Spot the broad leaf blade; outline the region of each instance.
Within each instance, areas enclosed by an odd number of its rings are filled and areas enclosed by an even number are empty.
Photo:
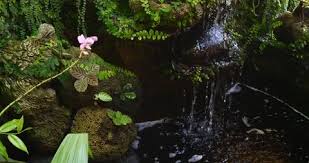
[[[26,146],[21,139],[17,136],[16,135],[10,134],[9,136],[8,134],[8,139],[11,143],[12,144],[17,148],[27,153],[28,155],[29,153]]]
[[[21,132],[23,128],[24,123],[24,119],[23,116],[18,120],[17,121],[17,125],[16,123],[17,127],[17,132]]]
[[[107,93],[105,92],[101,92],[95,95],[95,100],[100,100],[104,102],[108,102],[112,101],[112,97]]]
[[[88,163],[88,148],[89,150],[88,143],[88,134],[84,133],[79,133],[81,134],[68,134],[64,139],[58,149],[51,163]]]
[[[9,159],[8,154],[6,148],[2,143],[0,140],[0,155],[6,160],[8,160]]]
[[[15,119],[10,121],[9,121],[4,124],[0,127],[0,133],[6,133],[11,131],[17,128],[17,121],[19,121]]]
[[[88,86],[88,82],[86,78],[81,78],[83,79],[77,80],[75,81],[74,85],[75,89],[79,92],[85,92],[86,91]]]

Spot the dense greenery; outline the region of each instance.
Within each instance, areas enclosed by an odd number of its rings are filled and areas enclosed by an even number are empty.
[[[297,41],[289,43],[285,43],[278,39],[275,33],[276,29],[282,26],[284,22],[278,18],[281,14],[289,12],[288,11],[292,12],[296,8],[299,3],[299,0],[283,0],[279,1],[275,0],[269,0],[265,1],[257,0],[251,1],[239,1],[235,7],[232,18],[229,21],[227,28],[228,30],[238,42],[238,43],[244,50],[246,54],[246,51],[250,51],[250,54],[261,54],[266,47],[272,47],[285,48],[294,52],[303,49],[305,44],[306,46],[309,37],[305,35]]]
[[[52,24],[55,26],[58,32],[61,32],[62,26],[60,15],[63,4],[63,0],[6,0],[2,0],[0,3],[0,36],[10,37],[15,38],[24,38],[36,32],[40,24],[44,23],[44,22]],[[3,43],[3,37],[1,37],[0,42],[0,48]]]
[[[29,128],[23,129],[24,127],[24,118],[22,117],[19,119],[14,119],[5,123],[4,124],[0,126],[0,135],[5,135],[11,144],[15,146],[17,148],[29,154],[28,150],[26,146],[21,139],[17,136],[25,131],[26,131],[32,128]],[[9,160],[9,156],[6,148],[0,139],[0,156],[6,160]]]
[[[199,19],[202,13],[202,4],[207,2],[200,0],[178,0],[168,1],[162,0],[158,1],[150,0],[127,0],[123,1],[117,0],[112,0],[108,1],[102,0],[96,0],[95,2],[98,10],[98,14],[100,19],[104,22],[106,29],[109,33],[119,38],[127,39],[150,40],[158,40],[165,39],[170,35],[170,30],[174,31],[178,29],[182,29],[190,26],[194,23],[194,19]]]

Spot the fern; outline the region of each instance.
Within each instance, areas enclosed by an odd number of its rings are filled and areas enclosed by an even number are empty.
[[[167,34],[163,32],[156,30],[151,29],[148,31],[145,30],[137,32],[132,35],[131,40],[134,40],[134,38],[138,38],[138,40],[164,40],[169,37],[169,34]]]
[[[189,0],[185,1],[181,0],[176,0],[166,1],[162,0],[158,2],[156,1],[152,1],[158,3],[154,5],[150,0],[128,0],[124,1],[112,0],[95,0],[95,3],[98,10],[98,15],[100,20],[104,22],[107,32],[118,38],[124,39],[128,39],[149,40],[164,40],[170,36],[168,32],[172,30],[183,29],[193,24],[192,21],[200,14],[195,7],[204,3],[204,0]],[[186,16],[177,16],[177,13],[183,11],[179,11],[179,5],[186,5],[188,4],[192,7],[187,7],[190,13],[185,13]],[[135,9],[139,11],[135,11],[134,5],[138,5],[137,9]],[[163,28],[172,28],[165,30],[159,30]],[[180,22],[181,25],[177,27],[177,22]]]
[[[27,36],[32,34],[36,32],[40,24],[45,23],[50,23],[54,25],[58,34],[62,32],[63,24],[62,26],[60,15],[63,5],[63,0],[18,0],[20,1],[12,0],[6,0],[4,1],[0,1],[0,15],[0,32],[2,32],[1,28],[7,26],[7,30],[12,38],[23,39]],[[1,21],[5,23],[5,26],[1,25]],[[2,36],[0,40],[4,38],[2,38]]]
[[[115,71],[109,70],[102,70],[104,71],[100,71],[97,75],[99,80],[106,80],[110,78],[115,76],[116,75]]]

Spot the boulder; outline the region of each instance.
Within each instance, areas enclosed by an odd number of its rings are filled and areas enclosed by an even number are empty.
[[[133,114],[140,106],[141,100],[141,90],[139,81],[135,75],[131,72],[108,63],[92,52],[89,58],[84,59],[76,66],[82,66],[80,65],[89,66],[95,64],[100,66],[100,72],[109,72],[105,79],[99,81],[98,86],[88,86],[85,92],[78,92],[74,86],[74,82],[78,79],[76,79],[69,73],[64,74],[60,79],[57,88],[61,102],[70,108],[77,109],[88,106],[93,104],[95,100],[94,99],[95,94],[103,91],[111,95],[113,99],[111,102],[104,103],[98,102],[105,106],[110,107],[117,108],[122,111]],[[72,48],[67,51],[67,53],[72,54],[79,54],[79,48]],[[133,99],[127,98],[125,95],[128,93],[132,93],[137,96]]]
[[[112,121],[107,115],[107,109],[98,107],[86,107],[79,110],[75,116],[72,127],[72,133],[88,133],[89,137],[89,144],[95,160],[99,161],[116,159],[123,155],[127,152],[132,141],[135,139],[137,132],[135,125],[133,123],[125,126],[115,126]]]
[[[37,35],[29,37],[27,39],[20,41],[10,41],[6,47],[0,52],[0,88],[1,104],[5,106],[18,97],[35,86],[41,81],[57,73],[61,68],[57,58],[60,57],[56,54],[58,46],[55,40],[56,39],[54,27],[48,24],[42,24]],[[15,104],[13,109],[9,111],[14,114],[7,113],[8,116],[15,117],[17,112],[24,115],[26,125],[33,128],[27,135],[29,140],[33,146],[34,150],[36,149],[42,152],[51,152],[55,151],[70,127],[71,117],[71,111],[59,104],[57,96],[55,91],[52,87],[51,83],[48,83],[34,90]]]

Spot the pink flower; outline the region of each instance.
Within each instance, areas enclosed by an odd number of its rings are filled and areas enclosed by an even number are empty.
[[[78,39],[77,37],[79,44],[80,42],[80,50],[81,50],[83,54],[88,55],[89,53],[88,51],[92,50],[91,49],[91,47],[94,43],[95,42],[99,39],[98,38],[97,36],[86,37],[82,34],[83,35],[78,36]]]

